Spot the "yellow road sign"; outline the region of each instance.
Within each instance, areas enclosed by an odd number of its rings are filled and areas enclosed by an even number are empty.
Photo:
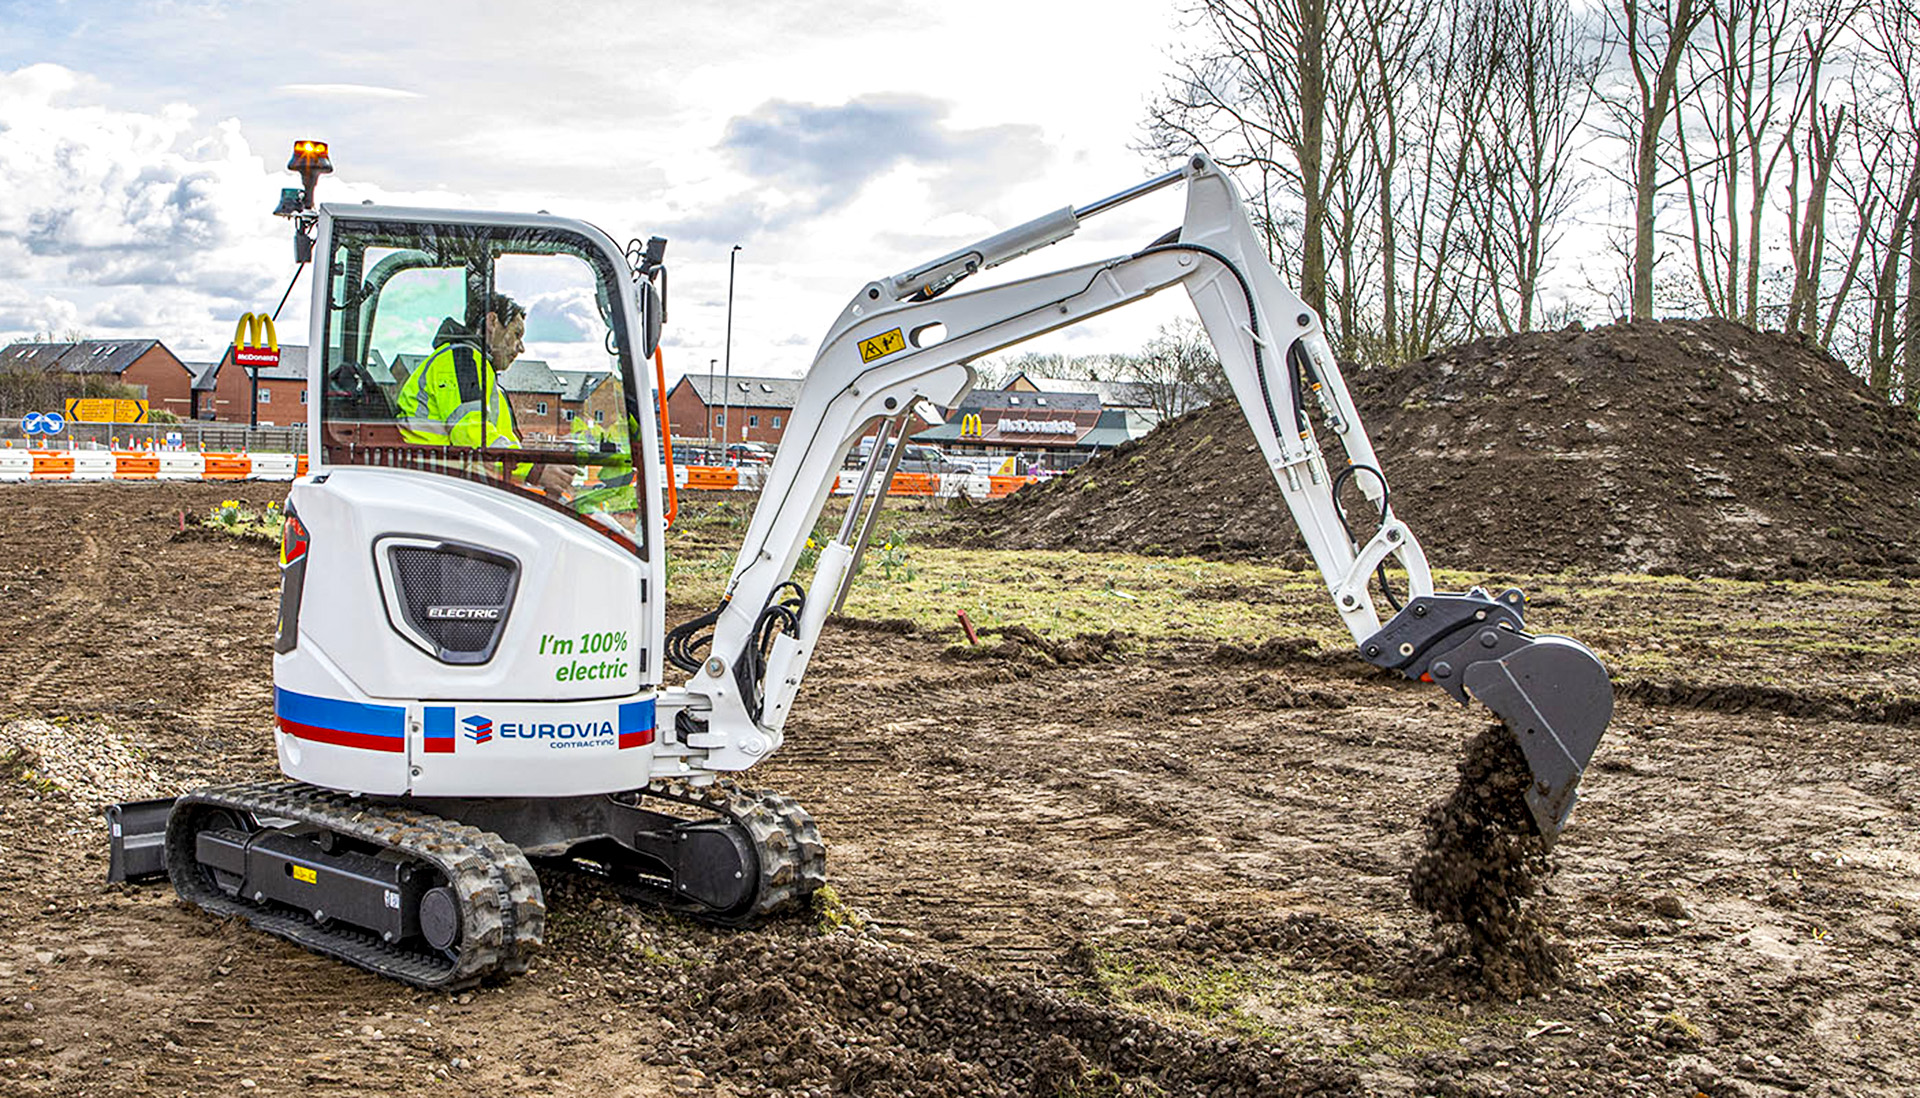
[[[129,424],[147,423],[150,404],[145,400],[105,398],[68,398],[65,403],[67,420],[78,422]]]

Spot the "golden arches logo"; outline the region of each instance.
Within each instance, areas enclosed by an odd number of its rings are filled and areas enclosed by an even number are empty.
[[[278,364],[280,358],[276,331],[272,317],[264,313],[245,313],[237,322],[233,342],[235,364],[246,366],[273,366]]]
[[[982,417],[976,413],[970,413],[963,416],[961,421],[960,436],[965,437],[980,437],[983,433]]]

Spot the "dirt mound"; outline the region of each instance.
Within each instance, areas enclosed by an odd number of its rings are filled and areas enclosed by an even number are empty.
[[[753,947],[697,968],[665,1011],[691,1030],[692,1043],[707,1071],[755,1088],[787,1093],[1018,1095],[1044,1094],[1297,1095],[1353,1092],[1353,1073],[1333,1065],[1301,1063],[1276,1046],[1178,1031],[1135,1014],[1041,990],[1028,981],[993,979],[844,934],[763,938]]]
[[[1348,380],[1392,486],[1394,511],[1413,527],[1435,566],[1522,572],[1572,568],[1764,577],[1919,574],[1920,427],[1910,413],[1888,407],[1833,358],[1796,340],[1720,320],[1640,322],[1479,340],[1391,370],[1354,371]],[[971,512],[980,542],[1005,547],[1094,548],[1221,557],[1272,557],[1307,566],[1297,532],[1237,407],[1225,403],[1184,416],[1068,475]],[[1348,487],[1348,507],[1360,505],[1360,493]]]
[[[1476,970],[1488,990],[1503,998],[1515,998],[1556,977],[1564,962],[1564,948],[1552,942],[1527,902],[1553,870],[1546,846],[1535,830],[1524,797],[1530,781],[1528,766],[1509,730],[1493,724],[1469,742],[1459,765],[1459,781],[1449,798],[1430,807],[1424,821],[1424,848],[1410,874],[1410,894],[1415,903],[1433,914],[1443,933],[1443,948]]]

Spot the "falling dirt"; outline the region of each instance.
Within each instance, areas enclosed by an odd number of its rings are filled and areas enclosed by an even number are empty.
[[[1352,370],[1348,383],[1391,486],[1393,512],[1411,527],[1434,565],[1466,569],[1632,571],[1745,577],[1920,576],[1920,430],[1911,411],[1890,407],[1824,351],[1776,333],[1760,333],[1723,320],[1639,322],[1483,339],[1390,370]],[[1177,418],[1075,472],[970,511],[963,521],[975,543],[1006,548],[1112,549],[1153,554],[1266,559],[1306,567],[1299,536],[1237,406],[1226,402]],[[1357,490],[1344,501],[1357,516],[1366,512]],[[1339,446],[1321,432],[1336,469]]]
[[[1553,871],[1547,845],[1539,835],[1523,795],[1531,783],[1528,766],[1509,729],[1497,723],[1481,731],[1467,745],[1460,760],[1458,782],[1448,797],[1429,808],[1423,821],[1424,846],[1409,875],[1410,894],[1415,903],[1432,914],[1443,929],[1445,947],[1469,961],[1486,989],[1499,998],[1516,998],[1553,982],[1568,958],[1567,947],[1553,942],[1530,903]]]

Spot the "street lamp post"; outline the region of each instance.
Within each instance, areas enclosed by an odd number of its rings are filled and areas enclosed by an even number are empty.
[[[705,403],[708,420],[708,433],[706,437],[710,443],[713,433],[712,429],[714,425],[713,418],[714,414],[711,408],[711,398],[713,391],[714,369],[718,364],[718,358],[710,358],[708,377],[708,383],[707,398]]]
[[[732,247],[729,257],[729,282],[724,353],[724,375],[722,439],[723,451],[727,458],[727,464],[733,464],[729,443],[731,424],[725,420],[725,412],[730,406],[731,379],[730,368],[731,331],[734,294],[735,261],[742,246],[737,244]]]

